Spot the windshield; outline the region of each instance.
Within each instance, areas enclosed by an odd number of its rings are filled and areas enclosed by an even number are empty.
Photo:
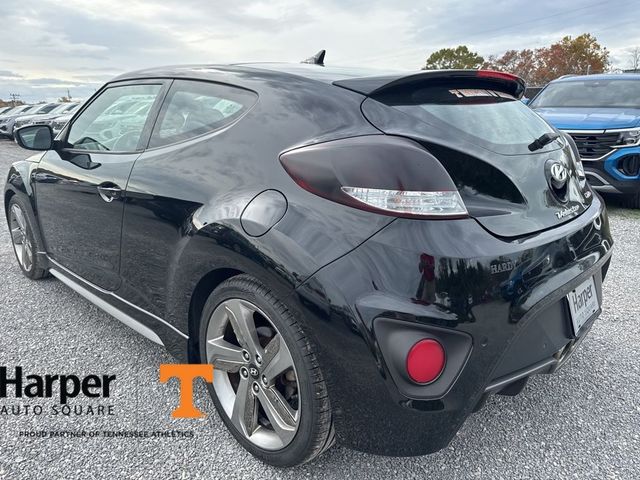
[[[13,107],[2,114],[8,116],[20,113],[25,111],[29,109],[31,107],[29,106],[23,105],[21,106]]]
[[[62,113],[69,113],[74,111],[78,108],[80,104],[73,104],[69,105],[66,105],[62,111]]]
[[[614,79],[610,80],[593,80],[560,82],[551,84],[540,93],[529,105],[533,108],[556,107],[619,108],[640,108],[640,80],[629,80]]]
[[[47,105],[38,106],[40,107],[33,111],[33,113],[38,114],[44,114],[49,113],[59,105],[56,104],[45,104]]]
[[[49,113],[54,114],[60,114],[70,110],[71,107],[75,106],[75,104],[63,103],[59,105],[58,105],[49,112]]]

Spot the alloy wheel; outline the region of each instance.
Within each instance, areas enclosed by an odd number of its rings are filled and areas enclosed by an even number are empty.
[[[31,270],[33,263],[33,246],[29,234],[29,228],[24,213],[18,204],[13,204],[10,209],[10,227],[13,246],[19,263],[24,270],[28,272]]]
[[[296,433],[300,418],[300,405],[298,377],[291,354],[281,334],[265,313],[252,303],[242,299],[228,299],[217,306],[211,316],[206,335],[206,348],[207,362],[215,366],[213,388],[226,414],[234,425],[250,442],[266,450],[279,450],[290,444]]]

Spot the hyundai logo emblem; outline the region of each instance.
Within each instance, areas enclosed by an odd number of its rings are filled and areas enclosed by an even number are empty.
[[[567,184],[569,176],[569,170],[560,160],[554,159],[548,159],[545,164],[545,172],[549,186],[550,186],[553,193],[560,201],[565,202],[567,199]]]
[[[550,172],[552,180],[553,180],[562,186],[566,182],[568,174],[566,167],[560,163],[556,162],[551,165]]]

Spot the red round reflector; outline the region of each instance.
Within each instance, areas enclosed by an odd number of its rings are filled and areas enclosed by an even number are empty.
[[[408,375],[414,382],[423,384],[432,382],[439,377],[443,370],[445,365],[445,353],[441,344],[437,341],[433,339],[423,339],[414,344],[407,354],[406,367]]]

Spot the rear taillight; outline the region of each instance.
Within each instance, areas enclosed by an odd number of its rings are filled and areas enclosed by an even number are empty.
[[[419,145],[407,139],[392,136],[372,135],[333,141],[292,150],[281,155],[280,161],[287,172],[299,186],[310,192],[327,199],[356,208],[393,216],[416,218],[458,218],[467,216],[467,210],[451,178],[440,162],[432,155]]]

